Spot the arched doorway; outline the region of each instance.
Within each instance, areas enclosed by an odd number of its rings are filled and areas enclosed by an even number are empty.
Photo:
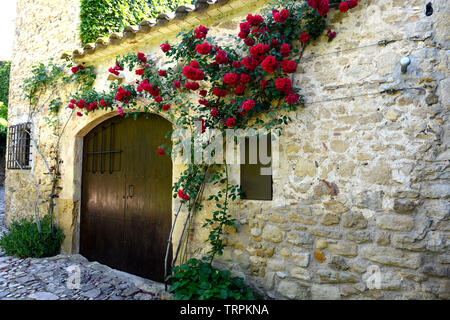
[[[82,187],[80,233],[80,253],[90,260],[94,260],[114,268],[128,272],[153,280],[162,282],[164,274],[164,258],[171,226],[172,210],[172,163],[170,158],[160,156],[156,151],[160,144],[170,144],[170,140],[165,138],[166,133],[172,129],[171,123],[160,116],[153,115],[141,116],[136,120],[119,116],[104,121],[89,132],[84,138],[83,153]]]

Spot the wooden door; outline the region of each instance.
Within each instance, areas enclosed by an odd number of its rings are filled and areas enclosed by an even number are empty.
[[[164,269],[164,257],[171,225],[171,202],[172,164],[170,158],[158,155],[156,150],[159,145],[170,143],[163,136],[172,129],[170,122],[156,115],[149,115],[148,120],[142,116],[136,120],[116,117],[103,123],[91,131],[85,138],[83,168],[80,252],[90,260],[95,260],[117,269],[133,273],[157,281],[163,281]]]

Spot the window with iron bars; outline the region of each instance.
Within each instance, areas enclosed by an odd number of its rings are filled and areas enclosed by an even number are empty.
[[[31,123],[23,123],[21,124],[13,125],[8,127],[8,143],[7,166],[8,169],[31,169],[31,139],[30,135],[31,129]]]

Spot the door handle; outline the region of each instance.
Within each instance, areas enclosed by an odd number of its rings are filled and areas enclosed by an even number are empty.
[[[129,185],[128,190],[128,194],[127,198],[133,198],[134,194],[134,185]]]

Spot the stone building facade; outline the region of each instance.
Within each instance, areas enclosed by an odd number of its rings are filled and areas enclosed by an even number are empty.
[[[428,1],[366,0],[348,14],[337,13],[328,17],[338,35],[330,45],[323,39],[308,47],[299,71],[295,76],[295,85],[301,88],[307,107],[296,112],[280,139],[280,167],[273,170],[273,201],[237,200],[231,209],[238,224],[238,232],[230,232],[227,237],[227,249],[216,263],[245,278],[247,282],[274,299],[450,299],[450,233],[449,134],[450,80],[448,71],[450,63],[450,4],[444,0],[432,0],[433,14],[425,15]],[[211,34],[226,42],[227,35],[235,35],[243,18],[262,9],[268,0],[201,2],[196,11],[181,10],[175,15],[161,15],[155,24],[146,21],[138,27],[127,27],[123,32],[73,51],[80,46],[77,33],[79,2],[71,0],[18,0],[15,44],[11,74],[9,125],[31,120],[36,139],[44,155],[51,156],[53,137],[42,116],[27,119],[27,102],[23,99],[20,86],[32,65],[71,50],[75,62],[94,66],[97,74],[95,88],[101,90],[109,86],[107,69],[114,65],[116,56],[139,51],[158,57],[160,53],[159,45],[166,40],[174,41],[177,32],[203,24],[211,28]],[[56,217],[66,236],[63,246],[64,252],[75,253],[79,251],[79,233],[83,137],[94,127],[118,113],[100,111],[69,122],[63,138],[61,191],[57,200]],[[36,192],[23,171],[6,170],[5,206],[7,222],[33,213]],[[190,251],[193,256],[201,256],[208,231],[200,227],[211,208],[207,202],[193,227]],[[45,199],[50,183],[37,153],[33,153],[32,169],[28,171]],[[402,73],[399,61],[405,55],[412,59],[406,73]],[[232,167],[232,177],[239,184],[239,167]],[[183,167],[174,165],[174,179]],[[134,74],[125,71],[126,80],[133,80]],[[175,241],[181,230],[181,224],[175,232]],[[179,203],[175,198],[173,208]]]

